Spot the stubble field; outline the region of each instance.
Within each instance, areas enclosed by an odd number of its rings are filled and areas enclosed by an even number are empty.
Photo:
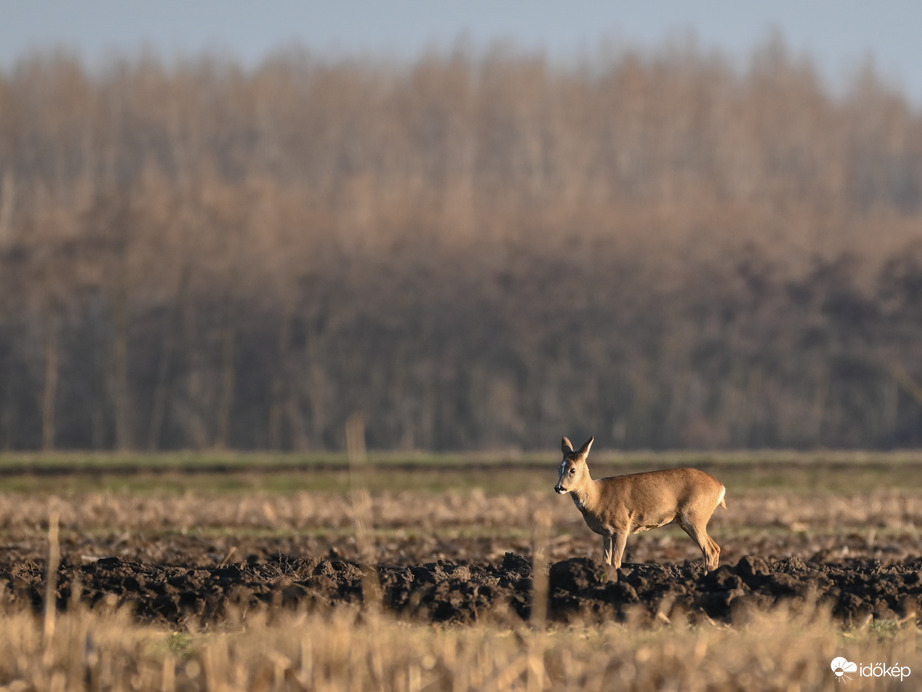
[[[550,456],[376,457],[353,469],[341,457],[8,457],[0,470],[0,571],[5,647],[11,654],[0,663],[0,684],[16,688],[267,689],[612,689],[810,689],[834,684],[831,658],[895,664],[919,671],[918,618],[922,608],[922,554],[918,526],[922,525],[922,455],[766,454],[600,456],[591,467],[595,476],[682,464],[704,468],[726,483],[728,509],[717,511],[708,529],[722,549],[720,570],[704,576],[699,551],[680,530],[669,527],[631,537],[620,575],[600,566],[600,540],[587,529],[570,499],[554,495],[556,460]],[[910,683],[882,676],[862,680],[863,689]]]

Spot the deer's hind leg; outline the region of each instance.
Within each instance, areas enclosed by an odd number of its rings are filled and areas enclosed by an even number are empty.
[[[706,527],[706,522],[698,521],[694,521],[689,518],[680,515],[677,520],[682,529],[689,535],[703,553],[705,560],[705,571],[708,572],[717,569],[719,562],[720,546],[707,534]]]

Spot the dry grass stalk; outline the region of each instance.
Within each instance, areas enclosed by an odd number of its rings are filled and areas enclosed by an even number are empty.
[[[534,535],[533,542],[533,595],[531,621],[534,626],[539,629],[543,628],[546,622],[549,585],[548,576],[548,549],[551,524],[551,513],[546,509],[542,509],[535,512],[533,516]]]
[[[373,538],[371,532],[373,518],[370,494],[364,482],[364,474],[367,464],[367,456],[364,418],[359,414],[355,414],[346,422],[346,442],[349,467],[353,524],[355,538],[360,560],[363,565],[363,599],[370,617],[377,617],[381,602],[381,588],[375,566],[376,560]]]
[[[546,509],[540,509],[533,514],[534,537],[533,542],[533,584],[532,607],[530,622],[533,630],[525,635],[527,642],[527,653],[525,657],[526,673],[526,688],[528,692],[551,688],[544,663],[545,651],[548,644],[546,629],[549,588],[548,561],[548,548],[551,523],[551,513]]]
[[[60,559],[59,525],[60,517],[59,513],[56,509],[51,511],[49,518],[48,543],[48,555],[46,567],[46,587],[44,605],[43,632],[43,638],[46,660],[53,647],[55,630],[57,606],[57,575]]]

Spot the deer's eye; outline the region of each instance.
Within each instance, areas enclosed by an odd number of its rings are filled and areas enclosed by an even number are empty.
[[[571,467],[570,469],[569,467],[568,473],[569,475],[573,475],[575,471],[575,468]]]

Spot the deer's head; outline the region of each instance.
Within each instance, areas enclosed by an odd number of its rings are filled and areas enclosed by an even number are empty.
[[[589,472],[586,460],[595,437],[590,437],[578,450],[574,450],[569,438],[563,437],[561,444],[563,456],[559,469],[559,478],[554,490],[559,494],[567,493],[580,486],[588,476]]]

